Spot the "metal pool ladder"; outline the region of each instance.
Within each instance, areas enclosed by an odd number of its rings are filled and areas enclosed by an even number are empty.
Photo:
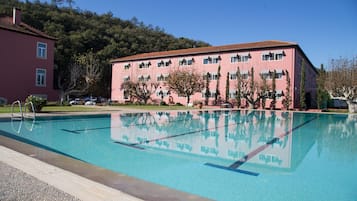
[[[36,118],[36,114],[34,108],[34,106],[32,102],[28,102],[24,104],[24,112],[22,109],[21,101],[17,100],[13,102],[11,106],[11,119],[21,120],[27,118],[34,119]],[[15,105],[16,107],[17,105],[19,109],[19,113],[15,113],[14,110]],[[27,109],[30,105],[32,112],[33,113],[27,112]]]

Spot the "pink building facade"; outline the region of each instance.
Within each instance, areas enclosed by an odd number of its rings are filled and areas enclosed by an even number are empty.
[[[51,37],[40,31],[22,22],[21,21],[21,11],[17,9],[14,9],[13,16],[12,18],[6,16],[0,17],[0,65],[1,69],[0,78],[0,98],[7,100],[8,104],[16,100],[24,101],[28,95],[33,95],[39,96],[50,100],[58,100],[58,92],[53,87],[54,59],[54,50],[55,38]]]
[[[300,47],[295,43],[279,41],[264,41],[259,42],[219,46],[206,47],[140,54],[116,59],[112,60],[112,100],[120,102],[128,102],[130,99],[121,88],[122,83],[128,80],[135,81],[159,82],[160,86],[155,93],[151,96],[151,100],[156,102],[161,100],[161,94],[163,94],[163,100],[167,103],[171,102],[176,103],[186,104],[186,97],[182,97],[169,90],[165,82],[166,79],[173,70],[181,68],[195,71],[203,75],[210,74],[209,89],[210,93],[209,102],[211,106],[215,101],[215,94],[218,81],[219,83],[220,99],[225,100],[226,90],[229,90],[229,97],[228,101],[232,103],[236,102],[237,80],[236,74],[238,67],[242,76],[243,80],[249,80],[251,68],[254,68],[254,79],[258,83],[262,82],[261,76],[265,77],[268,85],[272,86],[272,73],[275,69],[276,75],[276,109],[283,108],[282,102],[287,92],[287,81],[286,76],[290,77],[290,94],[292,101],[290,108],[299,108],[300,104],[300,95],[301,69],[304,64],[305,72],[305,89],[306,105],[310,108],[316,107],[316,81],[317,71],[306,56]],[[204,102],[205,98],[205,90],[191,96],[191,102],[198,101]],[[271,98],[266,100],[266,110],[270,107]],[[248,106],[243,98],[241,104],[243,108]],[[218,78],[218,69],[219,65],[221,69],[220,72],[220,78]],[[227,87],[227,73],[229,82],[229,89]]]

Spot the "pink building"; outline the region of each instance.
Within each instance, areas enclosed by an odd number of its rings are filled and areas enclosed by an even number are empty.
[[[58,100],[58,94],[53,88],[54,56],[54,44],[56,39],[22,22],[21,21],[21,11],[14,8],[13,13],[13,17],[0,16],[0,65],[1,69],[0,78],[0,98],[5,99],[10,103],[15,100],[19,100],[24,101],[28,95],[34,95],[46,98],[49,100]]]
[[[219,46],[185,49],[169,51],[147,53],[119,58],[112,60],[112,100],[120,102],[126,102],[130,100],[126,93],[121,89],[121,84],[127,80],[135,81],[159,82],[160,86],[156,92],[150,98],[155,102],[161,100],[161,94],[158,92],[162,91],[164,96],[163,100],[167,103],[170,101],[177,103],[186,104],[186,97],[181,97],[169,90],[165,84],[165,80],[172,71],[179,68],[192,69],[203,75],[210,74],[209,91],[210,91],[209,104],[213,104],[218,80],[217,72],[219,66],[221,66],[219,84],[219,88],[221,99],[225,99],[227,78],[229,72],[229,101],[234,103],[237,89],[237,68],[239,67],[243,80],[249,80],[249,73],[252,67],[254,68],[254,78],[258,83],[262,81],[261,76],[266,77],[268,85],[272,85],[272,73],[275,69],[276,75],[276,108],[283,108],[282,101],[287,92],[287,85],[286,76],[290,76],[290,94],[292,98],[292,102],[290,108],[298,108],[300,105],[300,92],[301,68],[303,62],[305,67],[305,94],[307,107],[316,107],[316,79],[317,71],[299,46],[295,43],[279,41],[264,41],[259,42]],[[201,92],[195,94],[191,97],[191,101],[205,101],[205,89]],[[266,100],[266,108],[270,107],[271,98]],[[244,98],[241,105],[246,106]]]

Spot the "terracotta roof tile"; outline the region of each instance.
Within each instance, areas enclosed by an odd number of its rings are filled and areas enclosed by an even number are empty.
[[[194,48],[174,50],[169,51],[153,52],[133,55],[131,56],[123,57],[111,60],[111,63],[130,61],[149,59],[162,58],[176,56],[184,56],[201,54],[214,53],[234,51],[241,50],[255,49],[259,49],[279,47],[293,46],[297,46],[296,43],[280,41],[271,40],[267,41],[237,44],[218,46],[214,46]]]
[[[36,36],[53,40],[56,40],[56,38],[50,36],[41,31],[30,26],[22,22],[18,25],[13,24],[12,21],[12,19],[13,18],[5,16],[7,17],[0,17],[0,29],[6,29],[12,31],[14,31],[30,35]]]

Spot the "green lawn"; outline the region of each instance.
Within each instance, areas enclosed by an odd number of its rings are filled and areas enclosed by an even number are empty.
[[[89,107],[73,106],[44,106],[41,112],[81,112],[94,111],[98,111],[98,109]],[[2,106],[4,107],[0,107],[0,113],[11,113],[11,106]],[[19,108],[17,107],[15,107],[14,110],[14,112],[19,112]],[[24,111],[24,108],[23,109]]]
[[[120,108],[127,109],[131,109],[140,111],[141,110],[178,110],[187,109],[187,107],[183,106],[168,106],[148,105],[127,105],[107,106],[100,106],[96,107],[90,106],[85,106],[81,105],[77,106],[76,105],[70,106],[54,106],[50,105],[52,106],[44,106],[41,112],[47,113],[54,112],[87,112],[102,111],[102,109],[109,110],[113,109],[114,110],[122,109]],[[0,106],[0,113],[11,113],[11,106],[6,105],[8,106]],[[19,108],[18,107],[14,107],[14,112],[19,112]]]

